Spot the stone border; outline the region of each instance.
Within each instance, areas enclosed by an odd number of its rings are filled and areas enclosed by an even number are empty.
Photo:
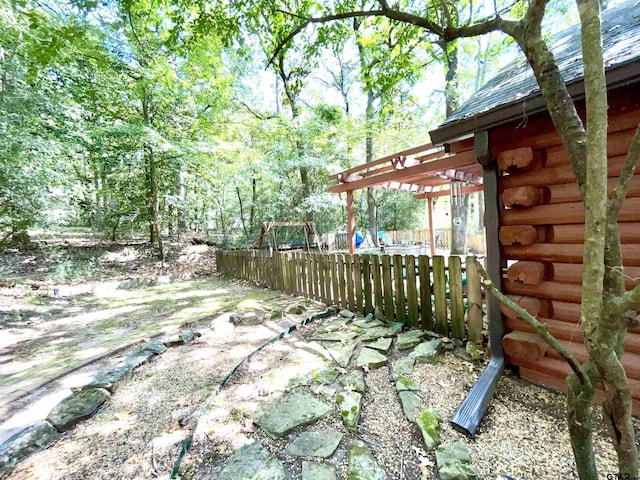
[[[6,478],[13,470],[18,463],[39,449],[46,447],[58,440],[60,434],[71,429],[81,421],[91,417],[102,405],[108,401],[118,385],[130,377],[135,370],[156,356],[164,353],[168,348],[189,344],[208,330],[208,327],[198,327],[191,329],[183,330],[179,334],[164,341],[157,340],[149,341],[138,350],[128,355],[118,366],[106,368],[98,372],[91,382],[80,387],[73,389],[71,394],[55,405],[45,419],[24,428],[13,435],[0,445],[0,478]]]

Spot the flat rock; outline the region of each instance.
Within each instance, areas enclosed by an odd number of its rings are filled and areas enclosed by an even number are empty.
[[[399,333],[397,337],[396,345],[398,349],[407,349],[412,348],[416,346],[420,343],[423,336],[424,336],[424,332],[417,330],[410,330],[410,331]]]
[[[242,447],[235,452],[229,460],[223,470],[218,477],[218,480],[238,480],[242,479],[261,480],[287,480],[289,477],[285,470],[283,463],[280,461],[258,442],[253,442]]]
[[[161,341],[157,340],[155,341],[151,341],[146,343],[141,349],[143,351],[149,351],[155,354],[160,354],[164,353],[167,349],[166,345]]]
[[[241,326],[249,327],[255,325],[261,325],[265,318],[255,312],[248,312],[242,314],[239,321],[238,325],[243,325]]]
[[[354,370],[340,378],[339,383],[345,390],[352,390],[360,393],[364,393],[365,387],[364,376],[362,370]]]
[[[373,328],[367,329],[362,338],[362,341],[371,341],[376,340],[379,338],[386,338],[395,336],[397,332],[394,332],[391,328],[383,327],[375,327]]]
[[[419,398],[417,394],[413,391],[400,391],[399,395],[402,405],[404,414],[410,422],[415,422],[417,416],[421,409],[421,403]]]
[[[50,423],[60,432],[68,430],[82,420],[89,417],[105,402],[109,399],[110,395],[107,390],[100,388],[95,388],[79,391],[65,398],[52,409],[46,419]]]
[[[55,441],[59,438],[59,433],[49,422],[41,420],[27,427],[12,436],[0,445],[0,478],[3,478],[10,473],[17,463],[39,449],[42,448]]]
[[[336,472],[334,466],[326,463],[303,461],[302,466],[302,473],[301,480],[336,480]]]
[[[132,371],[150,360],[155,354],[154,352],[146,350],[140,350],[126,357],[124,361],[123,360],[123,365],[127,367]]]
[[[130,365],[124,364],[117,367],[109,368],[98,372],[98,373],[90,383],[81,387],[80,390],[104,389],[112,393],[115,391],[117,384],[125,379],[129,376],[133,369]]]
[[[392,342],[392,338],[380,338],[375,341],[367,344],[367,348],[370,348],[385,352],[385,353],[388,352]]]
[[[340,318],[329,322],[328,322],[321,326],[317,328],[315,332],[316,334],[333,332],[339,330],[345,326],[345,319]]]
[[[436,449],[436,462],[439,476],[444,480],[468,480],[477,479],[476,474],[473,468],[467,447],[463,442],[458,441],[453,443],[444,444]]]
[[[399,375],[396,380],[396,389],[398,392],[405,391],[420,391],[419,385],[415,381],[410,378],[405,376]]]
[[[371,320],[367,321],[366,319],[362,319],[360,320],[354,321],[353,320],[352,325],[362,328],[369,329],[367,328],[383,327],[386,325],[382,322],[377,320]]]
[[[356,346],[355,342],[344,341],[346,342],[333,342],[323,345],[324,347],[339,366],[345,368],[348,364],[352,356]]]
[[[342,317],[349,320],[354,318],[355,316],[355,314],[349,310],[347,309],[342,309],[339,314],[340,316],[341,317]]]
[[[348,480],[387,480],[386,472],[379,466],[373,454],[367,445],[363,442],[359,440],[354,440],[353,445],[348,454]]]
[[[275,306],[269,313],[269,315],[271,319],[275,319],[282,318],[284,315],[285,311],[284,307],[279,306]]]
[[[393,372],[397,375],[408,375],[413,373],[415,361],[415,358],[409,355],[409,356],[402,358],[398,360],[393,363]]]
[[[387,357],[381,354],[377,351],[372,349],[366,348],[362,348],[357,360],[357,366],[361,367],[366,366],[369,368],[377,368],[381,367],[385,365],[387,361]]]
[[[334,368],[326,368],[319,370],[313,371],[311,375],[313,380],[318,383],[325,385],[329,385],[335,381],[339,375],[339,372]]]
[[[289,395],[273,401],[263,406],[254,421],[272,438],[278,438],[283,436],[297,427],[311,424],[330,413],[333,409],[321,401],[315,398],[312,394],[304,392],[296,392]]]
[[[298,315],[302,314],[305,312],[305,308],[303,305],[297,304],[293,304],[295,305],[291,305],[286,308],[286,312],[287,314]]]
[[[360,393],[353,391],[346,391],[338,394],[336,397],[336,402],[340,410],[340,414],[344,425],[348,429],[355,432],[357,429],[360,416],[362,395]]]
[[[442,343],[441,339],[435,339],[419,344],[410,355],[418,362],[428,363],[432,363],[432,364],[437,362],[439,350]]]
[[[427,452],[433,450],[440,442],[440,434],[441,428],[440,421],[441,421],[440,417],[437,413],[427,410],[423,410],[416,418],[416,423],[421,431]]]
[[[191,343],[196,338],[201,336],[200,332],[196,330],[185,330],[187,331],[180,332],[179,337],[185,345],[186,344]]]
[[[285,451],[286,455],[306,457],[319,457],[326,458],[332,455],[338,447],[343,435],[335,430],[328,430],[304,432],[289,444]]]
[[[337,331],[333,332],[329,332],[325,333],[315,334],[309,340],[324,341],[334,341],[338,342],[350,340],[358,336],[358,333],[351,331]]]

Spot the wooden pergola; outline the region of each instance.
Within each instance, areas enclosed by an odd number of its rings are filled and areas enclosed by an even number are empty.
[[[431,256],[435,255],[435,237],[433,229],[433,198],[443,196],[451,195],[454,184],[468,184],[455,190],[455,194],[466,194],[483,190],[482,167],[477,163],[473,149],[457,153],[451,153],[431,144],[426,144],[395,153],[361,165],[348,169],[333,176],[339,183],[328,190],[334,193],[347,193],[347,219],[349,246],[350,254],[355,253],[355,221],[353,191],[367,188],[382,188],[413,192],[415,198],[426,198],[428,202],[427,210],[428,214]]]

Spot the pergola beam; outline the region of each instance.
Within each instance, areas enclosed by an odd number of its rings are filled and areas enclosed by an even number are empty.
[[[394,181],[402,183],[411,183],[432,173],[469,165],[475,161],[473,151],[469,151],[460,153],[454,156],[449,156],[407,168],[365,178],[351,182],[345,183],[330,187],[329,191],[335,193],[342,193],[351,190],[355,190],[372,187]]]
[[[416,194],[413,197],[417,199],[433,198],[437,197],[446,196],[450,196],[450,187],[449,189],[429,192]],[[468,194],[476,192],[480,192],[484,190],[484,185],[473,185],[460,188],[460,194]]]

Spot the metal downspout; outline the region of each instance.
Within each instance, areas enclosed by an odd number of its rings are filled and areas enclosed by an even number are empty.
[[[499,379],[503,372],[505,364],[502,340],[504,333],[504,326],[499,302],[493,297],[488,297],[488,305],[489,333],[491,356],[489,363],[480,377],[449,421],[455,429],[473,438],[491,400]],[[490,150],[488,131],[475,132],[474,147],[476,158],[483,168],[484,195],[485,201],[485,217],[487,252],[487,270],[495,286],[501,290],[502,263],[500,254],[499,231],[499,221],[498,170],[497,163]]]

